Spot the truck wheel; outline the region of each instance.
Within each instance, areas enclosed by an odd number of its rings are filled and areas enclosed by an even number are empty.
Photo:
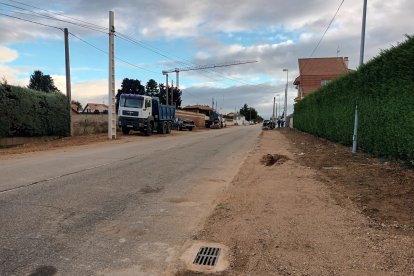
[[[188,128],[189,131],[192,131],[193,129],[193,127]]]
[[[169,134],[171,133],[171,123],[169,122],[168,121],[167,126],[166,133]]]
[[[128,135],[130,131],[130,129],[128,127],[124,126],[122,128],[122,132],[124,135]]]
[[[149,123],[148,122],[146,131],[145,135],[147,136],[151,136],[153,132],[153,128],[151,123]]]
[[[167,123],[164,122],[162,125],[162,134],[166,134],[167,132]]]

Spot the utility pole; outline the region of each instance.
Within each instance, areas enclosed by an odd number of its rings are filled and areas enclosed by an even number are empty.
[[[174,97],[173,92],[174,94],[174,84],[173,86],[174,83],[172,79],[171,81],[171,105],[174,105],[174,100],[173,102]]]
[[[108,93],[108,104],[109,108],[108,117],[108,139],[116,139],[116,122],[115,93],[115,74],[114,51],[114,36],[115,32],[114,21],[114,12],[109,10],[109,70]]]
[[[283,69],[283,71],[287,73],[287,79],[285,89],[285,94],[284,111],[284,125],[286,128],[287,124],[287,100],[288,84],[288,69]]]
[[[168,97],[169,99],[168,94],[168,73],[163,73],[166,77],[166,89],[165,87],[166,91],[166,103],[168,106]]]
[[[273,111],[272,120],[274,126],[275,123],[275,107],[276,97],[274,97],[273,107]]]
[[[66,76],[66,92],[69,104],[69,131],[71,137],[73,134],[72,120],[71,95],[71,89],[70,70],[70,65],[69,46],[68,29],[64,28],[65,49],[65,56]]]
[[[361,37],[360,54],[359,67],[363,66],[364,54],[365,36],[366,18],[367,4],[367,0],[364,0],[363,13],[362,24]],[[357,151],[358,131],[358,103],[356,103],[354,119],[354,127],[353,140],[352,153],[356,153]]]

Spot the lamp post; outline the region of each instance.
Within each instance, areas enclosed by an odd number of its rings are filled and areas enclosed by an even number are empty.
[[[283,72],[286,72],[287,76],[287,79],[285,89],[285,94],[284,111],[284,125],[286,128],[287,124],[286,120],[287,118],[287,100],[288,84],[288,69],[283,69]]]

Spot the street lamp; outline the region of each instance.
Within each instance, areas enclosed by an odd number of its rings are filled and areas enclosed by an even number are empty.
[[[285,95],[284,112],[284,121],[286,127],[287,125],[287,120],[286,122],[287,116],[287,99],[288,83],[288,69],[283,69],[283,72],[286,72],[287,76],[287,78],[285,90]]]

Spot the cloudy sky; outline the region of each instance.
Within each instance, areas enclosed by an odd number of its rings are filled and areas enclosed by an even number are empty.
[[[298,58],[308,58],[343,0],[293,0],[289,1],[269,0],[211,0],[207,1],[159,0],[91,0],[87,1],[77,0],[68,1],[62,0],[47,1],[43,0],[0,0],[0,75],[12,84],[27,85],[33,70],[41,70],[46,74],[52,75],[59,89],[65,93],[65,72],[63,31],[52,27],[68,28],[71,33],[70,41],[72,97],[84,104],[88,102],[108,103],[108,30],[108,11],[114,11],[116,32],[115,45],[117,89],[123,78],[140,79],[144,84],[151,78],[159,82],[165,82],[161,70],[208,64],[220,64],[237,61],[257,60],[257,63],[234,66],[211,70],[182,72],[179,79],[183,90],[183,104],[211,104],[212,97],[217,100],[219,109],[228,112],[238,109],[245,103],[255,108],[266,118],[272,114],[273,97],[277,97],[283,107],[284,89],[287,75],[282,69],[287,67],[289,80],[288,105],[289,114],[293,109],[293,99],[298,94],[291,81],[298,75]],[[365,58],[366,62],[383,50],[404,40],[404,34],[413,35],[414,29],[412,15],[414,0],[396,0],[392,1],[368,0]],[[355,69],[358,65],[360,41],[363,0],[344,0],[338,14],[313,57],[347,56],[350,60],[350,68]],[[41,23],[48,26],[39,25],[31,22]]]

